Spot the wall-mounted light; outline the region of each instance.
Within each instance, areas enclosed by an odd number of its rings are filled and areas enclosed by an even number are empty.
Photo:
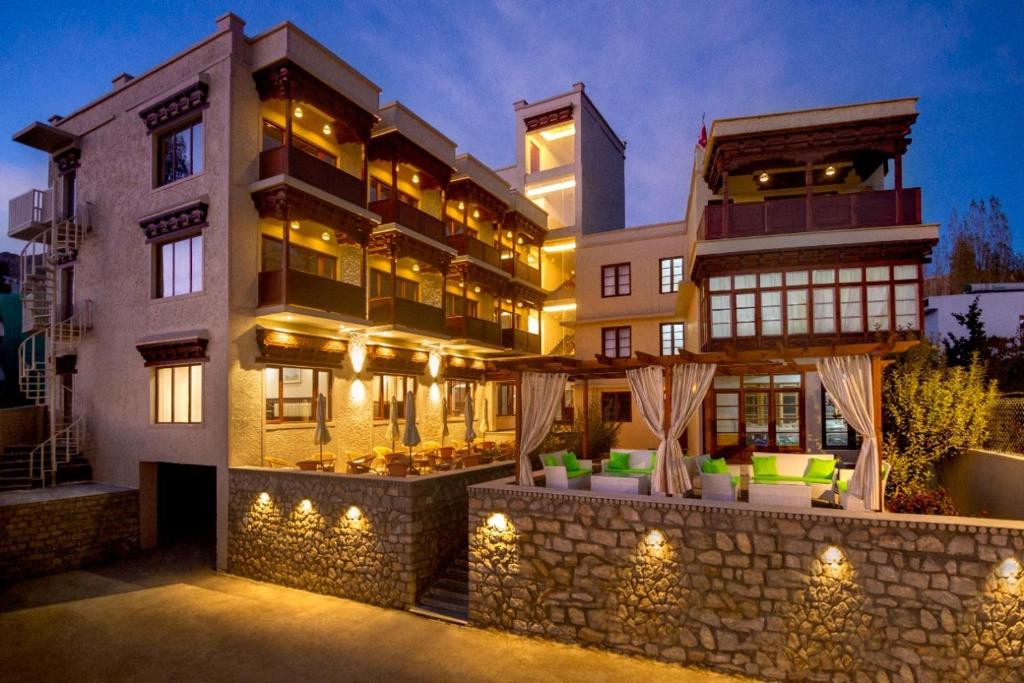
[[[523,237],[519,237],[516,242],[520,245],[524,244],[524,239]]]
[[[576,249],[576,243],[574,239],[572,241],[543,245],[542,250],[547,253],[557,253],[561,252],[572,251]]]
[[[507,231],[506,234],[506,239],[507,237],[510,241],[513,237],[513,233],[511,231]]]
[[[326,241],[330,241],[331,237],[331,233],[327,231],[324,231],[321,236],[322,240]]]
[[[649,531],[645,538],[646,545],[653,547],[659,547],[663,545],[666,539],[661,531],[655,529],[650,531]]]
[[[420,180],[418,173],[414,173],[412,177],[412,182],[415,184],[419,184]]]
[[[260,505],[268,505],[271,499],[269,493],[265,492],[261,492],[258,498]]]
[[[351,521],[358,521],[362,517],[362,513],[360,509],[356,506],[352,504],[347,510],[345,514],[346,518]]]
[[[463,211],[465,209],[465,205],[464,202],[460,201],[458,204],[458,209],[459,211]]]
[[[480,217],[480,213],[478,210],[474,210],[472,215],[474,219],[479,219]]]
[[[285,320],[288,321],[292,321],[294,317],[291,313],[285,315]]]
[[[758,178],[759,182],[763,184],[768,182],[770,178],[770,177],[767,172],[762,172],[759,176]]]
[[[309,513],[312,509],[312,503],[310,499],[304,499],[299,503],[299,508],[300,512],[305,513]]]
[[[479,286],[475,286],[474,288],[474,292],[479,294],[481,291],[481,287]]]
[[[431,404],[436,404],[440,402],[441,398],[441,394],[439,384],[440,383],[436,382],[431,384],[428,391],[428,398]]]
[[[828,166],[827,166],[824,172],[826,177],[832,177],[836,174],[836,170],[834,166],[830,165]]]
[[[357,377],[350,385],[349,393],[351,402],[356,405],[360,405],[365,401],[366,395],[366,389],[363,382]]]
[[[1012,557],[1004,559],[998,568],[998,577],[1011,583],[1015,583],[1019,580],[1024,569],[1020,561]]]
[[[428,359],[428,369],[432,378],[437,378],[440,370],[442,359],[442,355],[439,350],[434,349],[429,352]]]
[[[348,353],[354,372],[358,374],[362,371],[366,358],[367,352],[366,338],[362,335],[350,335],[348,343]]]
[[[821,556],[821,561],[825,564],[834,569],[839,567],[839,566],[844,560],[844,556],[841,550],[835,546],[828,546],[823,552]]]
[[[517,303],[517,307],[520,308],[522,308],[524,304],[523,303],[522,301],[518,301]]]
[[[509,524],[508,518],[503,513],[495,512],[487,518],[487,526],[493,530],[501,532],[508,530]]]
[[[295,117],[301,119],[303,116],[303,111],[301,107],[297,105],[294,109],[293,113]]]
[[[292,230],[299,230],[300,228],[300,222],[298,221],[292,221],[288,224]]]
[[[324,135],[326,136],[330,136],[332,132],[331,126],[329,124],[325,124],[322,130]]]

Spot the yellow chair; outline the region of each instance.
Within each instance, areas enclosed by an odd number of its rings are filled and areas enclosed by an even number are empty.
[[[264,456],[264,464],[269,468],[284,469],[299,469],[297,465],[287,460],[271,456]]]

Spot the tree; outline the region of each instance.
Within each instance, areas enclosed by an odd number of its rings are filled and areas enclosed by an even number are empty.
[[[947,294],[963,292],[968,284],[1014,281],[1024,280],[1024,255],[1014,252],[1011,226],[998,198],[993,195],[986,200],[972,200],[963,216],[953,209],[933,254],[932,263],[928,270],[928,294]]]
[[[946,357],[946,363],[953,367],[968,367],[977,359],[986,363],[991,354],[989,339],[984,328],[984,323],[981,319],[982,310],[979,303],[979,297],[975,296],[966,313],[951,313],[958,324],[967,330],[967,337],[959,337],[950,332],[942,342]]]

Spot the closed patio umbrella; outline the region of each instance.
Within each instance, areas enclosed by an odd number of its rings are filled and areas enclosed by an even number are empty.
[[[474,417],[474,409],[472,395],[471,393],[467,393],[465,403],[464,413],[465,423],[465,439],[467,443],[467,452],[469,448],[469,444],[477,437],[473,427]]]
[[[389,420],[385,436],[385,438],[391,442],[391,447],[392,453],[395,449],[395,443],[398,438],[399,433],[398,414],[398,406],[396,397],[392,396],[389,402]]]
[[[409,448],[410,459],[412,452],[412,448],[420,444],[421,440],[416,424],[416,418],[414,396],[411,390],[406,393],[405,410],[405,420],[406,424],[402,439],[402,443]]]
[[[447,399],[442,399],[442,427],[440,443],[443,448],[444,444],[445,438],[450,435],[450,432],[447,420],[448,410],[448,406]]]
[[[319,393],[316,402],[316,425],[314,435],[314,441],[320,448],[320,455],[321,469],[323,465],[323,446],[333,440],[327,427],[327,401],[326,397],[323,393]]]

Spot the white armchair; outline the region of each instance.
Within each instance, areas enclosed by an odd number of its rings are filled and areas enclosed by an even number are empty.
[[[731,471],[727,473],[701,473],[701,498],[707,500],[734,501],[738,500],[740,477]]]
[[[853,470],[843,470],[842,473],[847,475],[840,478],[839,480],[847,484],[840,486],[840,504],[843,509],[857,511],[867,511],[868,509],[863,499],[852,495],[848,493],[847,487],[849,479],[852,476]],[[882,509],[884,512],[884,494],[891,467],[888,462],[883,462],[881,471],[882,475],[881,480],[882,494]]]
[[[570,471],[565,467],[563,458],[568,453],[564,450],[551,453],[543,454],[539,457],[544,465],[545,487],[561,489],[576,489],[589,490],[593,464],[592,460],[578,459],[580,470]]]

